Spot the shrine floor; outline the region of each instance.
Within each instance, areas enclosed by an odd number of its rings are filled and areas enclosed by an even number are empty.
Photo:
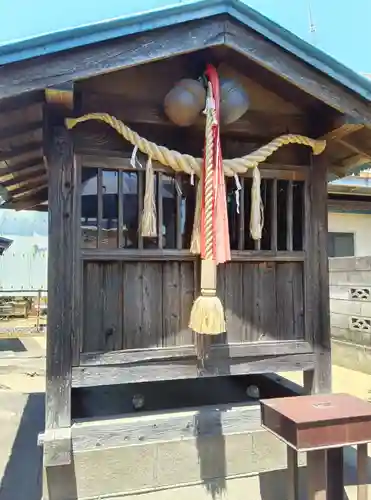
[[[41,500],[42,457],[41,449],[37,447],[37,436],[44,426],[44,352],[45,340],[42,336],[19,339],[24,348],[15,343],[0,344],[0,500]],[[253,477],[238,477],[213,483],[191,485],[143,494],[125,496],[125,500],[207,500],[275,500],[285,500],[285,471],[272,471]],[[371,376],[333,365],[333,392],[348,392],[371,401]],[[350,448],[346,450],[346,490],[349,500],[356,500],[355,471],[355,450]],[[283,374],[300,383],[302,379],[295,374]],[[304,467],[301,479],[303,486],[305,480]],[[371,446],[369,449],[371,478]]]

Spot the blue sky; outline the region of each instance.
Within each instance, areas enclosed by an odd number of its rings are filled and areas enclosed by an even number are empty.
[[[171,4],[180,3],[175,0],[72,0],[50,3],[50,0],[1,0],[0,5],[0,45],[16,39],[26,38],[52,31],[65,29],[81,25],[126,15],[133,11],[146,10]],[[317,28],[316,37],[317,46],[356,71],[361,72],[371,72],[371,37],[369,32],[371,23],[371,0],[355,0],[351,2],[344,0],[310,0],[314,20]],[[308,0],[245,0],[246,3],[307,41],[312,41],[309,31],[308,10]]]

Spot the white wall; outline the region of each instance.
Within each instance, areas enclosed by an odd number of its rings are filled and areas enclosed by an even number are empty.
[[[349,232],[354,233],[355,249],[355,256],[359,257],[362,256],[371,256],[371,214],[336,213],[329,212],[328,217],[328,228],[329,232]]]

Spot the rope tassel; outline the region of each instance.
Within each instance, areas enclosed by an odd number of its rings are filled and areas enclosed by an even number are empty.
[[[216,335],[226,332],[226,326],[223,306],[216,294],[216,274],[217,264],[230,260],[229,237],[225,187],[223,167],[220,144],[219,125],[219,82],[216,69],[209,65],[206,72],[209,80],[206,107],[205,111],[206,117],[205,144],[202,176],[201,209],[200,241],[201,245],[201,294],[194,303],[191,312],[189,327],[198,334]]]
[[[146,169],[145,196],[144,197],[143,210],[141,220],[141,235],[144,237],[157,237],[157,219],[155,197],[155,177],[151,158],[149,157],[147,162]]]
[[[263,222],[263,206],[261,198],[261,178],[259,168],[255,167],[253,170],[252,182],[251,193],[251,202],[250,225],[250,233],[253,240],[261,240],[262,236]]]

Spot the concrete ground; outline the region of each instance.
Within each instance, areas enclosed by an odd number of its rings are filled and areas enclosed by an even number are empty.
[[[41,500],[41,470],[42,462],[41,449],[37,447],[37,437],[44,425],[44,408],[45,340],[43,336],[34,337],[12,338],[8,337],[0,338],[0,500]],[[264,485],[281,484],[284,488],[285,476],[283,471],[267,473],[271,477],[266,479],[237,478],[227,481],[223,496],[224,500],[269,500],[280,496],[275,485],[273,489]],[[336,366],[333,366],[333,392],[347,392],[368,400],[371,396],[371,376]],[[179,500],[212,500],[210,494],[203,485],[191,485],[182,488],[136,496],[128,496],[125,500],[171,500],[175,498]],[[355,451],[351,447],[346,454],[346,479],[348,500],[356,500]],[[300,383],[302,378],[296,374],[283,374]]]

